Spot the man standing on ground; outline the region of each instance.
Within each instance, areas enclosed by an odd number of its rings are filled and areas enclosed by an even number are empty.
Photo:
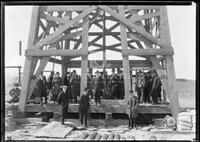
[[[87,127],[88,114],[88,110],[90,105],[89,101],[88,88],[86,88],[88,87],[84,88],[84,91],[80,98],[79,105],[79,115],[81,123],[84,127]]]
[[[60,106],[59,111],[60,115],[61,125],[64,125],[64,119],[65,119],[68,112],[69,98],[68,86],[64,85],[62,88],[62,90],[59,94],[57,100],[57,101]]]
[[[128,106],[128,110],[129,122],[129,128],[136,128],[136,119],[138,115],[138,106],[139,104],[137,95],[133,93],[133,90],[130,90],[130,98],[129,98],[127,106]]]

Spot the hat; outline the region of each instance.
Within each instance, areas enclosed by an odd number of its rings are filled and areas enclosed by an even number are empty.
[[[68,72],[63,73],[66,75],[70,73]]]
[[[88,73],[92,73],[92,68],[89,68]]]
[[[74,70],[72,71],[76,73],[76,70]]]
[[[56,72],[56,74],[61,74],[58,72]]]
[[[115,70],[116,69],[112,68],[112,72],[115,72]]]
[[[20,85],[17,83],[13,83],[13,86],[17,86],[16,87]]]
[[[95,72],[95,74],[100,73],[98,70]]]
[[[51,71],[51,74],[54,74],[54,71]]]
[[[69,87],[66,85],[62,85],[64,86],[60,86],[63,88]]]

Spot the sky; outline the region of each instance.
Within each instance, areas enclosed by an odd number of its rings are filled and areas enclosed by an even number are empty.
[[[190,6],[167,6],[168,12],[168,17],[173,48],[175,53],[174,57],[174,61],[176,76],[176,78],[182,78],[195,80],[196,62],[195,60],[196,56],[196,40],[195,33],[196,35],[195,29],[196,25],[196,13],[195,15],[196,8],[194,3]],[[29,31],[31,15],[32,10],[32,6],[6,6],[5,9],[5,66],[24,66],[25,57],[24,54],[25,49],[26,49]],[[11,77],[17,79],[18,73],[18,69],[5,69],[5,80],[10,80]],[[22,56],[19,56],[19,41],[22,41]],[[52,64],[47,66],[52,69]],[[110,53],[108,57],[113,58]]]

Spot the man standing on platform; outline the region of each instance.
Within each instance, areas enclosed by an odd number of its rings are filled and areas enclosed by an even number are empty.
[[[100,77],[100,72],[98,71],[96,71],[96,76],[94,80],[94,87],[95,101],[96,105],[100,105],[100,98],[102,95],[103,84],[103,80],[101,76]]]
[[[53,81],[54,75],[54,71],[52,71],[49,76],[47,80],[47,96],[49,96],[51,91],[53,87]]]
[[[109,85],[111,89],[110,88],[111,92],[111,97],[112,99],[116,99],[118,91],[117,90],[118,77],[115,73],[115,69],[113,67],[112,72],[112,76],[111,74],[109,79],[110,81]]]
[[[90,68],[87,75],[87,81],[88,93],[90,97],[91,95],[91,99],[93,99],[93,87],[94,85],[93,80],[92,69]]]
[[[69,99],[69,95],[68,92],[69,94],[68,87],[69,86],[64,85],[63,87],[62,85],[62,90],[59,94],[57,100],[57,101],[60,106],[59,111],[61,123],[61,125],[64,125],[64,119],[65,119],[68,112]]]
[[[41,72],[39,76],[39,78],[37,78],[36,83],[36,85],[37,91],[39,95],[41,103],[42,106],[43,104],[43,96],[45,99],[44,105],[45,104],[47,103],[47,83],[46,78],[43,74],[43,72]]]
[[[85,90],[84,91],[80,98],[79,103],[79,115],[81,123],[84,127],[87,127],[88,114],[88,110],[90,105],[89,100],[90,102],[89,98],[88,89],[87,87],[83,89]]]

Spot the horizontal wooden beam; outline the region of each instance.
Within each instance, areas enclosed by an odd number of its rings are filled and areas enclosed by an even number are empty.
[[[150,67],[148,68],[152,67],[152,63],[150,61],[144,60],[129,60],[129,62],[130,68],[135,67]],[[124,67],[122,65],[122,60],[106,60],[106,65],[105,65],[107,69],[115,68],[120,67],[120,68]],[[102,68],[103,62],[102,60],[89,60],[88,63],[89,68]],[[81,61],[79,60],[71,60],[69,65],[68,63],[68,67],[71,68],[81,68]]]
[[[41,56],[43,57],[48,56],[84,56],[88,55],[88,51],[83,49],[76,49],[72,50],[68,49],[62,50],[57,49],[45,50],[28,49],[27,49],[25,52],[25,56],[34,56],[32,57],[36,56],[34,57]]]
[[[101,106],[98,106],[91,104],[90,111],[92,113],[105,113],[109,112],[114,113],[126,113],[126,103],[122,100],[110,100],[102,99],[102,103]],[[171,114],[171,110],[169,105],[158,105],[144,104],[140,104],[138,110],[140,115],[141,114]],[[39,105],[26,105],[26,112],[58,112],[59,110],[59,106],[55,104],[48,104],[46,105],[41,106]],[[68,111],[68,112],[73,113],[78,113],[78,104],[69,104]],[[111,103],[104,104],[104,101],[108,101]],[[115,103],[116,101],[120,102],[120,104]]]
[[[58,64],[62,64],[62,60],[61,60],[54,58],[49,58],[49,62],[52,62]]]
[[[71,6],[67,5],[63,6],[57,5],[59,6],[39,6],[41,7],[40,10],[42,12],[50,12],[54,11],[52,12],[57,11],[82,11],[88,8],[88,6],[79,6],[75,5]]]
[[[173,55],[174,53],[173,49],[171,48],[172,49],[166,48],[162,48],[164,49],[123,49],[122,52],[123,55],[133,55],[137,56],[142,55]]]
[[[130,6],[126,6],[125,9],[128,10],[134,10],[132,9],[136,10],[149,9],[159,9],[159,6],[155,6],[151,5],[147,6],[141,5],[128,5]]]

